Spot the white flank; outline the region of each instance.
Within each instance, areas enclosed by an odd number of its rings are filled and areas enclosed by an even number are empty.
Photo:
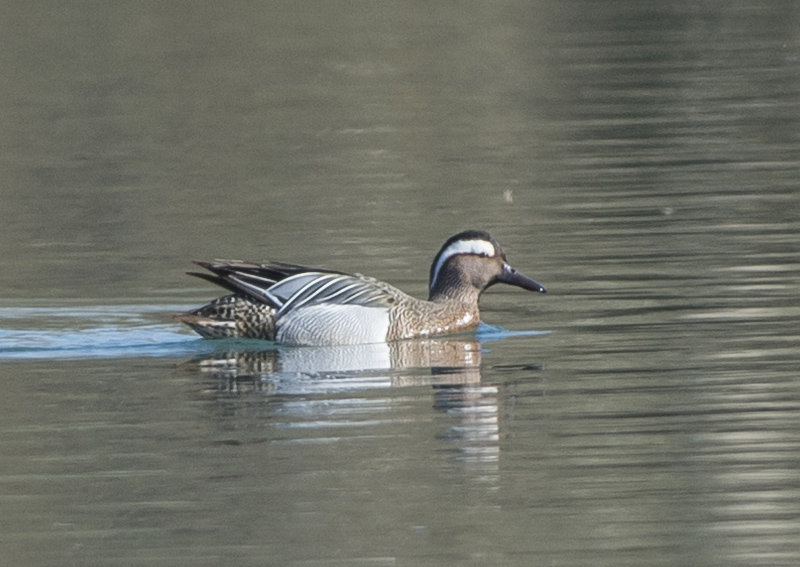
[[[358,305],[318,304],[291,310],[278,320],[277,341],[284,344],[317,346],[332,345],[379,343],[386,341],[389,327],[389,308],[366,307]]]
[[[437,280],[440,269],[451,257],[461,254],[474,254],[478,255],[483,254],[492,258],[496,253],[493,244],[485,240],[475,239],[477,240],[459,240],[451,244],[443,251],[439,257],[434,270],[433,276],[430,283],[432,287]]]

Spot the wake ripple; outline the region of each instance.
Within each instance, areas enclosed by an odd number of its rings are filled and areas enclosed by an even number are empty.
[[[202,339],[178,323],[162,323],[173,313],[185,311],[192,306],[184,305],[103,305],[105,306],[0,308],[0,361],[36,359],[125,358],[152,357],[177,357],[211,353],[222,348],[245,350],[269,350],[277,348],[274,344],[264,341],[211,341]],[[480,342],[492,342],[512,337],[536,335],[546,333],[542,331],[509,331],[501,327],[482,324],[474,337]]]

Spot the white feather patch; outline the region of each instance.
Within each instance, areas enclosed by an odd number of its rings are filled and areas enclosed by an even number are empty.
[[[277,325],[276,341],[284,344],[321,346],[326,345],[381,343],[386,341],[390,322],[388,308],[365,307],[358,305],[318,304],[291,310],[278,320]]]
[[[478,255],[483,254],[490,257],[495,256],[496,252],[494,245],[486,240],[477,239],[475,240],[459,240],[452,243],[441,253],[435,266],[433,276],[431,282],[431,287],[437,280],[441,267],[452,257],[459,254],[474,254]]]

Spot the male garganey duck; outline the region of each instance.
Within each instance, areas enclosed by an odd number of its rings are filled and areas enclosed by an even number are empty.
[[[492,236],[482,231],[465,231],[449,238],[435,257],[430,272],[428,301],[417,299],[386,283],[365,276],[283,263],[258,264],[236,261],[194,262],[211,273],[188,273],[212,282],[233,292],[197,309],[174,316],[204,337],[214,339],[245,338],[264,339],[290,345],[334,345],[375,343],[456,333],[476,328],[480,321],[478,301],[482,291],[494,284],[500,282],[545,294],[545,287],[511,267],[502,248]]]

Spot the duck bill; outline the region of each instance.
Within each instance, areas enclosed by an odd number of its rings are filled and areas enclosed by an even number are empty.
[[[502,273],[497,277],[497,281],[500,282],[522,288],[530,291],[534,291],[542,293],[546,293],[547,289],[543,285],[519,272],[507,264],[505,264]]]

